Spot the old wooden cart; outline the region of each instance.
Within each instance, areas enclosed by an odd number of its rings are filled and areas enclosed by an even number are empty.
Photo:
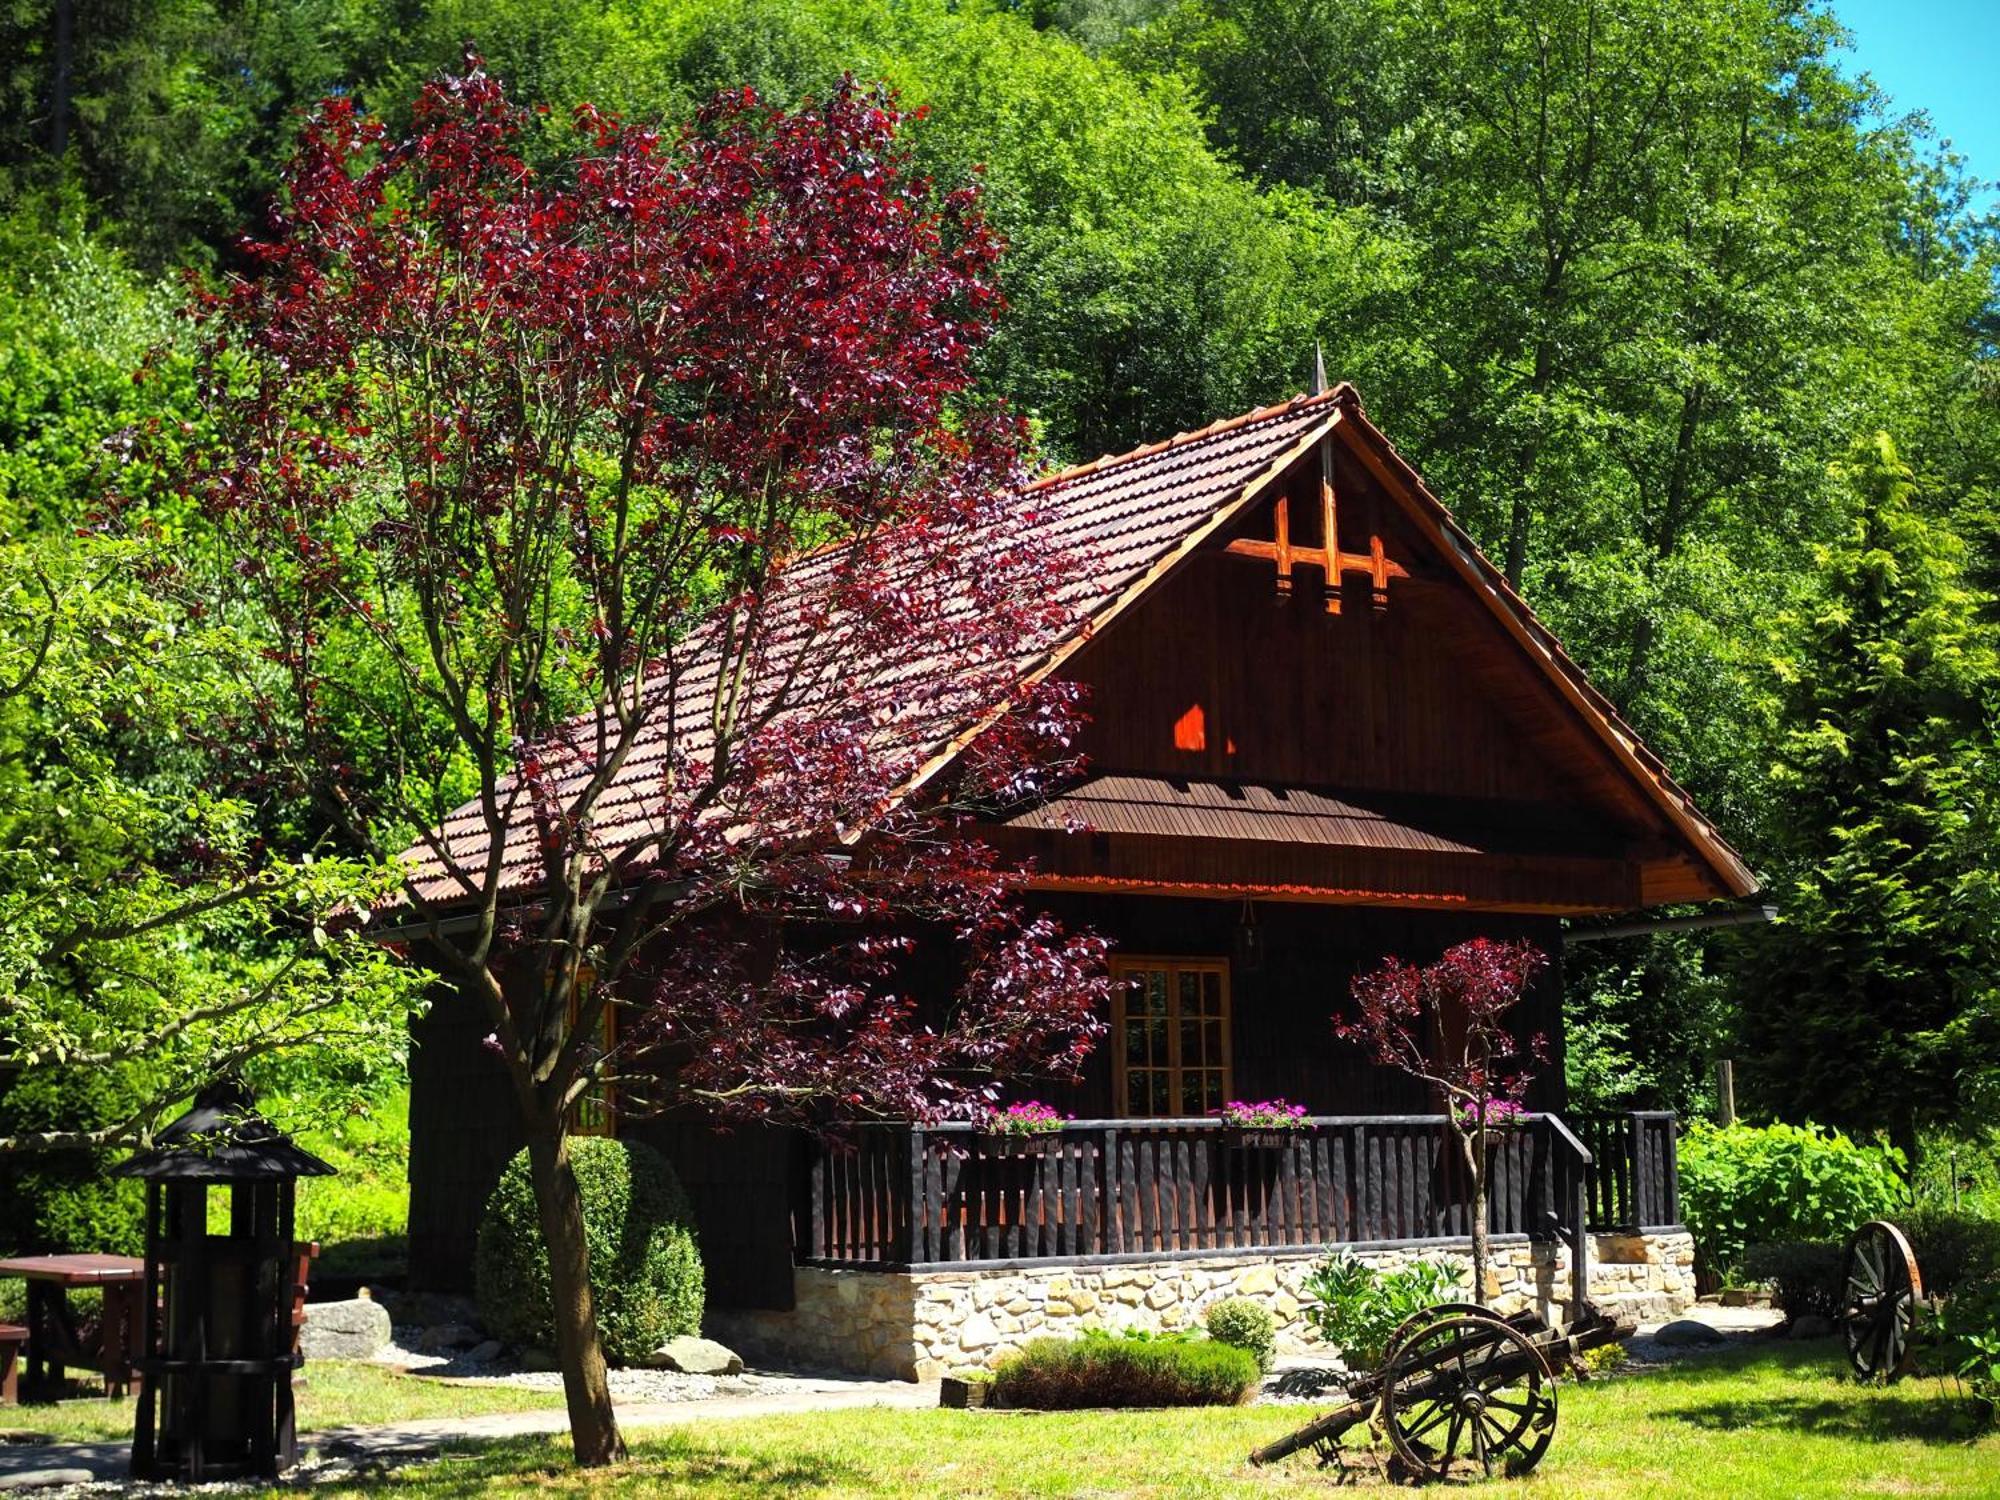
[[[1428,1309],[1405,1322],[1390,1339],[1381,1367],[1348,1382],[1349,1402],[1249,1456],[1254,1464],[1268,1464],[1310,1448],[1324,1465],[1344,1463],[1342,1437],[1365,1421],[1387,1438],[1397,1476],[1419,1482],[1525,1474],[1539,1462],[1553,1440],[1557,1419],[1556,1375],[1584,1351],[1630,1337],[1636,1325],[1608,1318],[1586,1303],[1584,1316],[1566,1330],[1551,1329],[1532,1311],[1504,1319],[1475,1304],[1448,1304]]]

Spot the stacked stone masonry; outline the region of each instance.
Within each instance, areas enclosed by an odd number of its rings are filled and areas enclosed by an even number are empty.
[[[1313,1253],[1277,1253],[1113,1264],[1051,1264],[1029,1268],[896,1272],[799,1267],[795,1273],[796,1307],[788,1312],[714,1313],[711,1333],[756,1358],[780,1358],[892,1378],[931,1379],[957,1367],[990,1366],[1034,1336],[1071,1336],[1086,1328],[1168,1330],[1198,1326],[1207,1308],[1225,1297],[1246,1296],[1269,1309],[1277,1323],[1280,1354],[1325,1353],[1304,1315],[1302,1285],[1318,1257]],[[1603,1309],[1649,1321],[1677,1317],[1695,1301],[1692,1239],[1684,1233],[1594,1235],[1590,1259],[1590,1299]],[[1568,1248],[1512,1238],[1493,1244],[1486,1302],[1505,1314],[1532,1307],[1555,1322],[1568,1317]],[[1385,1270],[1419,1257],[1470,1262],[1463,1243],[1355,1251]]]

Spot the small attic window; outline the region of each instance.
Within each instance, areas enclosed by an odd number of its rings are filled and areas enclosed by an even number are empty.
[[[1176,721],[1173,727],[1174,746],[1178,750],[1186,752],[1204,751],[1207,747],[1207,740],[1204,708],[1197,702],[1187,709]]]

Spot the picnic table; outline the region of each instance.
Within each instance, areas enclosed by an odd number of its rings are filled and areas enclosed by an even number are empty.
[[[59,1387],[65,1368],[90,1369],[103,1375],[107,1394],[120,1398],[129,1393],[140,1332],[145,1268],[142,1258],[100,1254],[61,1254],[0,1259],[0,1278],[21,1277],[27,1281],[27,1343],[23,1387],[30,1390]],[[69,1296],[72,1289],[96,1287],[103,1291],[103,1310],[96,1336],[85,1339]]]

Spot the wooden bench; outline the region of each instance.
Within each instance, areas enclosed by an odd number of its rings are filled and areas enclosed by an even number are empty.
[[[0,1323],[0,1405],[17,1405],[19,1397],[18,1385],[20,1357],[28,1341],[28,1330],[24,1326]]]

